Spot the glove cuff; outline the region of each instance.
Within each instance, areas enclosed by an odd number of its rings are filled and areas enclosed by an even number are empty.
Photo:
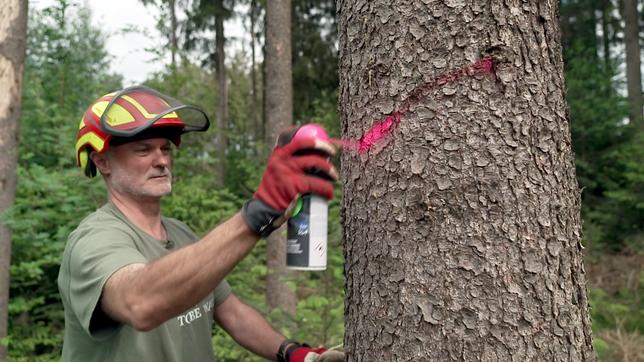
[[[265,238],[280,226],[284,221],[282,217],[284,214],[270,207],[260,200],[254,198],[249,200],[243,205],[242,212],[243,219],[253,232]]]
[[[309,346],[305,344],[300,344],[299,342],[289,339],[285,339],[280,345],[278,351],[276,355],[278,362],[289,362],[291,357],[291,353],[295,350],[299,348],[305,346]]]

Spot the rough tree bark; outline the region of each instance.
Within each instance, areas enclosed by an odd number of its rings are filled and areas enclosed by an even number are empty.
[[[594,359],[581,247],[580,193],[575,173],[565,95],[557,0],[492,1],[434,0],[339,0],[338,7],[340,42],[340,106],[344,138],[358,139],[375,121],[410,104],[390,138],[365,154],[344,151],[342,164],[344,186],[343,215],[346,260],[345,341],[348,361],[590,361]],[[494,59],[494,76],[468,71],[457,72],[461,77],[440,77],[490,56]],[[416,87],[435,80],[418,102],[405,102]]]
[[[644,105],[644,100],[642,92],[641,73],[641,66],[639,36],[639,19],[637,5],[638,0],[624,0],[622,14],[625,22],[624,35],[624,39],[626,51],[626,66],[627,86],[629,102],[629,117],[633,125],[644,131],[643,109]]]
[[[0,95],[0,159],[0,215],[13,205],[15,199],[17,156],[22,81],[26,46],[28,1],[24,0],[8,0],[0,9]],[[0,222],[0,341],[7,336],[8,329],[9,274],[11,251],[11,230]],[[4,361],[8,357],[7,349],[0,342],[0,361]]]
[[[292,119],[293,107],[291,37],[291,0],[270,0],[266,6],[266,96],[266,123],[267,145],[272,148],[279,133],[293,123]],[[293,277],[293,272],[286,270],[286,242],[285,227],[282,227],[271,235],[267,240],[267,258],[268,270],[266,299],[269,309],[279,308],[290,316],[295,315],[296,307],[295,292],[288,288],[286,281]]]
[[[215,142],[218,156],[217,169],[217,184],[221,186],[225,185],[225,167],[227,143],[228,111],[228,86],[225,62],[225,44],[224,23],[226,11],[224,5],[224,0],[218,0],[214,3],[216,7],[215,18],[216,76],[219,95],[216,115],[217,119],[217,133]]]

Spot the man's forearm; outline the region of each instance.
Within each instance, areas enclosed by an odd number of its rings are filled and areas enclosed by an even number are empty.
[[[272,361],[276,359],[276,355],[279,345],[285,340],[284,336],[273,329],[268,323],[265,318],[249,306],[249,313],[248,317],[245,321],[247,324],[246,333],[231,334],[237,343],[238,343],[250,351],[262,357]]]
[[[115,275],[116,280],[110,280],[106,286],[103,305],[109,315],[118,320],[128,323],[141,330],[149,330],[187,309],[202,300],[233,268],[256,244],[258,237],[250,231],[239,212],[209,233],[199,241],[171,253],[149,264],[120,276]]]
[[[286,339],[283,335],[276,331],[258,311],[242,302],[232,293],[231,296],[219,306],[214,309],[214,316],[216,321],[235,341],[248,350],[264,358],[271,360],[276,360],[276,354],[281,343]]]

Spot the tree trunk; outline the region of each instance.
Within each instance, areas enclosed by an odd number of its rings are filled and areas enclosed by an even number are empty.
[[[215,15],[216,75],[219,93],[217,113],[217,133],[216,137],[217,161],[217,184],[222,187],[225,183],[225,169],[227,142],[228,109],[228,88],[225,63],[225,47],[224,20],[225,14],[223,0],[217,0],[216,4],[217,8]]]
[[[279,133],[289,127],[292,123],[292,71],[291,48],[291,0],[272,0],[267,2],[266,13],[266,97],[267,146],[272,148]],[[294,315],[296,310],[296,300],[294,291],[289,289],[285,282],[295,274],[286,269],[286,245],[285,228],[282,227],[271,235],[267,241],[267,262],[268,266],[267,289],[267,304],[270,309],[278,308],[290,315]]]
[[[17,156],[21,102],[21,90],[26,46],[28,1],[24,0],[10,0],[0,8],[0,34],[0,91],[3,95],[0,99],[0,215],[13,205],[15,199]],[[8,336],[8,319],[9,285],[10,281],[9,272],[11,252],[11,230],[0,222],[0,341]],[[8,354],[7,349],[0,342],[0,361],[6,361]]]
[[[171,23],[170,39],[171,53],[171,63],[173,75],[173,77],[176,73],[176,55],[178,48],[177,32],[178,24],[177,26],[176,8],[176,4],[175,0],[169,0],[168,4],[170,13]]]
[[[59,68],[59,88],[58,92],[59,96],[59,102],[58,106],[62,109],[65,109],[66,103],[66,90],[67,66],[64,65]],[[60,8],[55,9],[61,11],[56,17],[58,27],[62,32],[66,32],[67,18],[67,8],[71,5],[67,2],[61,0],[59,3]],[[68,57],[66,53],[72,51],[64,47],[62,43],[58,43],[56,55],[59,63],[66,63]]]
[[[603,54],[605,69],[609,70],[611,66],[610,43],[610,31],[609,22],[610,14],[613,9],[612,0],[603,0],[601,4],[601,9],[602,17],[601,23],[602,33]]]
[[[251,112],[254,141],[261,140],[263,133],[260,129],[261,126],[259,120],[259,112],[258,108],[259,104],[257,93],[257,84],[256,41],[256,35],[255,33],[258,7],[257,4],[257,0],[251,0],[250,11],[250,21],[251,23],[250,27],[251,41]]]
[[[356,140],[379,119],[391,116],[358,144],[364,153],[344,151],[342,159],[346,289],[345,312],[346,323],[345,346],[348,361],[592,361],[591,329],[581,248],[580,192],[576,181],[565,95],[557,1],[525,0],[521,2],[482,1],[414,1],[356,0],[338,2],[340,43],[340,95],[343,136]],[[387,130],[394,126],[391,137],[369,149],[367,141]]]
[[[642,95],[640,50],[639,39],[639,30],[637,0],[623,0],[623,16],[625,23],[624,31],[626,54],[626,69],[628,96],[630,105],[629,116],[633,126],[644,131],[643,111],[644,101]]]
[[[259,138],[267,142],[269,137],[268,138],[267,109],[267,77],[266,62],[267,54],[266,35],[263,43],[261,48],[262,52],[261,73],[262,74],[261,81],[262,102],[261,125],[261,134]],[[266,15],[265,13],[264,18],[264,34],[267,34]],[[266,144],[270,146],[274,140]]]

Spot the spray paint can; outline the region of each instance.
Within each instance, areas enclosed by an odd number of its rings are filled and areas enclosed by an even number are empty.
[[[287,268],[295,270],[325,270],[327,263],[327,238],[328,216],[328,204],[326,198],[313,194],[305,194],[298,199],[292,216],[287,222]],[[293,137],[293,141],[300,138],[316,138],[328,140],[328,135],[322,127],[316,124],[308,124],[299,128]]]

